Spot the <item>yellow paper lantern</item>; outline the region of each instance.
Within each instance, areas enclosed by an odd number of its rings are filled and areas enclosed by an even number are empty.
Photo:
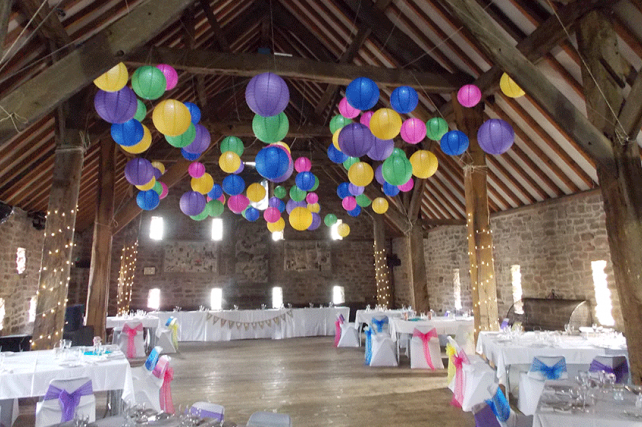
[[[364,187],[370,184],[374,177],[374,172],[372,168],[368,163],[362,162],[358,162],[349,167],[348,175],[349,181],[353,184],[357,186]]]
[[[388,210],[389,206],[388,202],[385,198],[381,197],[379,197],[374,199],[372,203],[372,207],[374,212],[379,214],[383,214]]]
[[[219,161],[219,165],[222,171],[229,174],[236,172],[239,168],[241,164],[241,159],[236,153],[231,151],[227,151],[220,156]]]
[[[212,176],[208,173],[204,173],[201,177],[197,178],[191,178],[191,187],[193,191],[203,194],[207,194],[213,187],[214,183]]]
[[[307,208],[301,207],[297,207],[292,210],[289,216],[289,220],[290,224],[295,230],[302,231],[306,230],[312,224],[313,218],[312,214]]]
[[[152,140],[151,132],[149,130],[145,125],[142,125],[144,130],[144,134],[142,139],[139,142],[132,146],[124,146],[120,145],[121,149],[126,152],[134,154],[139,154],[145,152],[151,146]]]
[[[337,226],[337,234],[343,238],[347,237],[350,233],[350,229],[349,225],[345,223],[342,223]]]
[[[284,230],[285,226],[285,222],[283,218],[280,218],[279,220],[273,223],[267,223],[267,227],[270,232],[279,232]]]
[[[107,92],[113,92],[121,90],[126,85],[129,78],[127,67],[121,62],[94,80],[94,84],[100,89]]]
[[[318,213],[320,210],[320,206],[318,203],[314,203],[312,204],[308,204],[307,207],[308,210],[313,213]]]
[[[136,188],[142,191],[146,191],[152,189],[156,183],[156,181],[155,177],[151,177],[153,178],[146,184],[138,186],[136,186]]]
[[[277,145],[282,147],[286,149],[288,153],[291,153],[290,147],[285,143],[282,141],[278,141],[280,142],[277,142],[270,145]]]
[[[372,115],[369,126],[371,131],[374,136],[380,139],[387,140],[395,138],[400,132],[402,124],[401,118],[397,112],[391,109],[385,108],[381,108]]]
[[[152,118],[154,125],[158,131],[167,136],[177,136],[182,134],[187,131],[191,123],[191,115],[188,108],[181,102],[173,99],[167,99],[157,104],[153,111]]]
[[[256,203],[262,201],[266,194],[265,188],[261,184],[257,183],[252,183],[247,189],[246,193],[249,200]]]
[[[521,97],[525,95],[525,93],[509,75],[504,72],[500,80],[500,88],[505,95],[511,98],[517,98]]]
[[[158,161],[155,161],[151,162],[152,166],[160,170],[161,174],[161,175],[165,173],[165,168],[164,164]]]
[[[341,151],[340,146],[339,148],[339,143],[338,139],[341,129],[339,129],[335,131],[332,137],[332,141],[334,146],[337,150]]]
[[[438,160],[436,156],[431,152],[426,150],[419,150],[412,154],[409,160],[412,166],[412,173],[418,178],[423,179],[428,178],[433,175],[436,171],[438,167]]]

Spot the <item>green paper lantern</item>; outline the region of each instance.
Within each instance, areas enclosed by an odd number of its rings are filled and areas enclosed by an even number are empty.
[[[364,194],[362,194],[357,196],[356,195],[356,199],[358,206],[363,207],[367,207],[371,204],[371,200]]]
[[[184,133],[177,136],[171,136],[165,135],[166,141],[171,145],[177,148],[181,148],[185,147],[193,142],[195,138],[196,134],[196,130],[194,124],[190,123],[189,127]]]
[[[448,132],[448,123],[443,118],[439,117],[434,117],[426,122],[427,137],[432,140],[436,141],[440,141],[443,136]]]
[[[162,194],[163,190],[163,188],[160,182],[158,181],[157,180],[152,188],[159,196]]]
[[[345,117],[339,114],[339,115],[334,116],[331,120],[329,124],[329,127],[332,134],[334,134],[337,130],[342,128],[348,124],[352,123],[352,120]]]
[[[221,153],[224,153],[230,151],[235,152],[238,156],[242,156],[244,149],[244,145],[241,139],[237,137],[233,136],[229,136],[224,138],[220,145]]]
[[[319,185],[319,180],[317,176],[315,174],[315,181],[314,185],[310,190],[310,192],[316,191],[318,189]]]
[[[402,149],[395,148],[391,156],[385,160],[382,166],[382,173],[385,181],[392,185],[398,186],[407,183],[412,176],[412,166]]]
[[[208,215],[212,217],[216,217],[220,216],[223,212],[224,210],[224,206],[222,202],[218,200],[212,200],[208,202],[207,202],[205,210],[208,214]]]
[[[192,216],[190,216],[190,218],[196,221],[202,221],[209,217],[209,213],[207,208],[206,207],[200,214]]]
[[[266,117],[255,115],[252,124],[252,128],[255,135],[258,139],[265,143],[273,143],[281,141],[286,136],[289,129],[289,122],[286,114],[282,112],[279,114],[274,116]]]
[[[146,117],[147,112],[147,108],[143,102],[139,99],[137,99],[137,109],[134,118],[140,122]]]
[[[352,165],[359,162],[361,160],[357,157],[350,157],[345,161],[344,160],[343,165],[346,170],[349,170]]]
[[[297,202],[300,202],[304,200],[307,194],[307,192],[298,188],[297,186],[292,186],[289,193],[291,199]]]
[[[324,218],[324,222],[326,226],[330,227],[336,223],[337,222],[337,218],[335,214],[329,213],[331,214],[327,214]]]
[[[281,186],[278,186],[274,188],[274,196],[280,199],[282,199],[286,196],[287,192],[285,188]]]
[[[161,70],[154,66],[142,66],[137,69],[132,76],[132,88],[137,95],[141,98],[149,100],[154,100],[160,98],[165,92],[167,84],[165,76]]]

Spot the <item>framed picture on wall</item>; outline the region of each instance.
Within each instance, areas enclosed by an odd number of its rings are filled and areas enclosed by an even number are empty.
[[[166,243],[164,250],[163,270],[167,273],[217,273],[218,269],[218,257],[216,243],[210,242],[172,241]]]

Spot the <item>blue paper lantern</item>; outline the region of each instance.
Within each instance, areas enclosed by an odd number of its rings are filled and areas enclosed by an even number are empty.
[[[397,112],[401,114],[406,114],[411,112],[415,109],[418,104],[418,95],[415,89],[407,86],[402,86],[395,89],[392,93],[390,98],[390,102],[393,109]]]
[[[260,212],[255,208],[250,206],[245,211],[245,217],[248,221],[253,222],[257,220],[260,216]]]
[[[296,186],[300,189],[304,191],[310,191],[314,187],[315,183],[315,174],[306,171],[298,173],[295,179]]]
[[[339,184],[337,188],[337,193],[339,197],[339,198],[343,199],[346,197],[350,196],[349,185],[349,183],[345,182],[340,184]]]
[[[355,208],[349,211],[348,212],[349,215],[353,217],[358,217],[362,210],[361,206],[357,205]]]
[[[143,210],[153,210],[158,206],[160,202],[160,198],[157,192],[153,190],[141,191],[136,195],[136,201],[139,207]]]
[[[284,212],[286,208],[286,204],[283,200],[279,200],[279,206],[277,207],[282,214]]]
[[[358,110],[365,111],[370,109],[375,106],[379,98],[379,89],[374,81],[365,77],[360,77],[353,80],[346,88],[346,97],[350,105]]]
[[[273,180],[281,177],[288,172],[290,164],[291,163],[287,154],[284,150],[275,146],[269,146],[260,150],[255,159],[257,172],[266,179]]]
[[[222,187],[225,192],[231,196],[239,195],[244,191],[245,187],[245,183],[242,177],[238,175],[229,175],[224,178],[222,183]]]
[[[191,117],[191,122],[196,125],[200,121],[201,117],[201,112],[198,106],[197,106],[193,103],[189,102],[185,102],[184,104],[188,109],[190,113]]]
[[[207,194],[211,199],[216,200],[220,198],[223,194],[223,188],[218,184],[214,184],[211,190]]]
[[[124,123],[115,123],[111,125],[111,135],[115,142],[123,146],[132,146],[140,142],[144,135],[143,125],[137,119],[132,119]]]
[[[440,144],[442,150],[445,154],[452,155],[460,155],[465,152],[469,145],[469,140],[467,136],[462,132],[457,130],[453,130],[446,133],[442,138]]]
[[[389,195],[387,196],[393,197],[397,195],[400,191],[398,187],[394,185],[384,182],[383,186],[383,190],[384,194]]]
[[[327,150],[327,154],[329,159],[334,163],[339,164],[341,164],[347,160],[350,157],[338,150],[334,145],[335,144],[330,144],[330,145]]]
[[[201,155],[200,153],[190,153],[184,150],[184,148],[181,148],[181,153],[182,155],[186,160],[193,161],[197,160]]]

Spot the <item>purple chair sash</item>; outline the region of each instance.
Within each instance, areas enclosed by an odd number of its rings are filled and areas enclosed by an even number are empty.
[[[88,396],[93,394],[92,380],[90,380],[71,393],[57,387],[50,385],[45,394],[44,400],[51,400],[58,399],[62,412],[61,423],[68,422],[74,418],[75,411],[80,402],[81,396]]]
[[[474,414],[475,423],[475,427],[501,427],[491,407],[486,404],[482,409]]]
[[[608,366],[603,364],[597,360],[593,360],[590,365],[589,372],[596,372],[603,371],[610,374],[614,374],[616,377],[616,382],[621,383],[627,373],[628,375],[628,365],[626,361],[614,368]]]
[[[191,407],[190,409],[191,415],[199,416],[201,418],[211,418],[219,421],[223,421],[224,419],[224,415],[220,413],[213,412],[202,409],[201,408]]]

